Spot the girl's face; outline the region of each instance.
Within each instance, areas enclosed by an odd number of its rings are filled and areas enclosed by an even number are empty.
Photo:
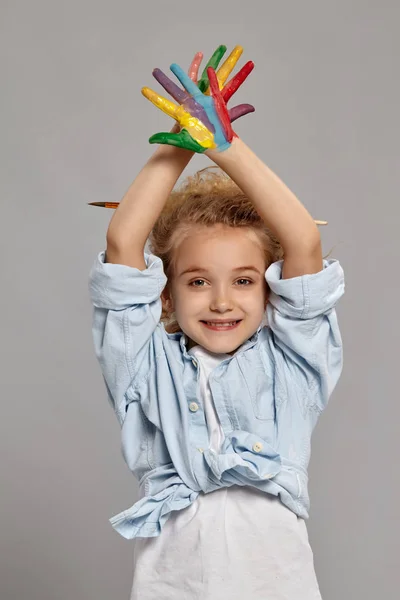
[[[249,229],[228,227],[223,225],[193,229],[176,249],[174,274],[163,297],[168,299],[168,308],[175,311],[176,319],[182,330],[189,338],[188,349],[197,344],[214,353],[233,353],[238,347],[255,333],[262,321],[268,300],[267,285],[264,277],[265,269],[265,260],[262,247],[255,234]],[[230,325],[222,325],[221,320]]]

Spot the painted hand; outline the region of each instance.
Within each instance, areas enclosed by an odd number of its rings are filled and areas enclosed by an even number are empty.
[[[175,104],[146,87],[142,89],[142,94],[164,112],[175,119],[183,129],[178,133],[157,133],[150,138],[150,143],[157,143],[175,145],[195,152],[202,153],[209,149],[214,149],[222,151],[229,147],[233,139],[236,135],[231,126],[231,122],[248,113],[254,111],[254,106],[247,104],[242,104],[229,110],[226,104],[254,68],[254,64],[250,60],[225,86],[225,83],[244,50],[238,45],[219,69],[215,72],[226,50],[226,46],[220,46],[208,62],[200,78],[197,82],[199,68],[203,55],[199,52],[191,63],[188,76],[177,64],[170,65],[171,70],[181,83],[184,89],[180,88],[159,69],[153,70],[153,75],[179,105]]]

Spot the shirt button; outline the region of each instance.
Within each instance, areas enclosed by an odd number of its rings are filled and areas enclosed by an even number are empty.
[[[191,402],[189,406],[190,411],[195,412],[197,411],[199,407],[197,403],[195,402]]]
[[[199,452],[204,453],[204,449],[202,448],[198,448]]]
[[[192,362],[194,366],[197,366],[197,361],[194,359],[192,359]]]
[[[258,442],[253,445],[253,450],[258,453],[259,452],[263,449],[263,445],[260,443]]]

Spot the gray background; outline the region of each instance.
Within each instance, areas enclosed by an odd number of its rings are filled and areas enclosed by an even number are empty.
[[[196,51],[202,50],[207,58],[218,44],[242,44],[246,50],[238,66],[253,58],[257,67],[234,101],[255,103],[256,113],[237,121],[236,132],[284,180],[317,219],[328,219],[329,226],[321,229],[324,253],[334,248],[346,272],[346,294],[337,306],[345,348],[344,373],[315,431],[310,472],[311,516],[308,525],[323,600],[398,598],[400,557],[398,504],[399,484],[398,300],[399,226],[397,166],[399,159],[399,4],[395,1],[277,1],[157,2],[74,0],[1,1],[1,213],[0,230],[1,252],[1,551],[0,600],[128,600],[131,586],[133,545],[115,533],[107,519],[134,503],[137,487],[121,456],[119,427],[108,402],[92,347],[87,275],[97,252],[103,249],[111,211],[86,206],[89,201],[119,201],[153,149],[146,141],[152,133],[170,128],[172,122],[139,94],[144,84],[160,90],[150,74],[156,65],[166,71],[175,60],[186,69]],[[197,157],[189,167],[190,173],[211,163],[206,157]]]

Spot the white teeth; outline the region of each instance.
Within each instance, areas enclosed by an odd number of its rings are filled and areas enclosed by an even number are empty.
[[[223,323],[207,322],[208,325],[212,326],[223,327],[227,327],[232,326],[236,324],[236,321],[228,323]]]

